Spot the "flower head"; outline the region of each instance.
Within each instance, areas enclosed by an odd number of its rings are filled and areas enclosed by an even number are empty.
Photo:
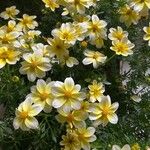
[[[25,13],[21,19],[18,19],[21,21],[18,23],[18,27],[21,28],[25,31],[28,29],[33,29],[38,26],[38,24],[34,19],[37,17],[35,16],[30,16],[26,14]]]
[[[150,1],[148,0],[131,0],[131,6],[135,7],[134,8],[134,10],[139,12],[143,10],[145,6],[146,7],[149,9],[150,9]]]
[[[72,132],[67,132],[67,134],[62,136],[62,140],[63,139],[60,143],[60,145],[64,146],[63,150],[80,150],[81,149],[80,142],[78,139],[78,137],[76,133]]]
[[[6,64],[7,63],[11,65],[16,64],[16,62],[20,59],[19,54],[20,56],[20,52],[15,50],[11,47],[2,46],[1,48],[0,46],[0,68],[4,67]]]
[[[20,71],[21,74],[27,74],[28,80],[33,82],[34,80],[35,82],[36,77],[41,78],[43,78],[46,74],[45,72],[50,70],[51,68],[50,60],[48,58],[44,57],[43,56],[42,54],[38,52],[34,52],[33,54],[29,53],[24,54],[23,57],[24,61],[20,64],[22,64],[22,66],[19,71]]]
[[[125,26],[130,26],[133,22],[133,24],[137,24],[140,18],[140,17],[139,13],[132,9],[130,6],[126,5],[122,7],[121,7],[119,11],[120,16],[121,14],[120,18],[120,22],[123,22],[127,25]]]
[[[101,53],[97,51],[93,51],[87,50],[84,52],[84,56],[85,54],[86,58],[84,58],[82,62],[83,62],[84,65],[94,64],[93,65],[94,68],[98,68],[98,66],[102,63],[104,63],[107,57]]]
[[[89,22],[88,30],[88,34],[90,38],[90,40],[93,40],[98,38],[99,37],[103,38],[101,39],[106,39],[106,33],[107,29],[106,28],[107,24],[104,20],[100,20],[97,15],[92,15],[92,20],[93,21]]]
[[[78,84],[75,85],[73,79],[70,77],[65,79],[64,83],[59,81],[56,81],[54,86],[52,90],[52,91],[55,96],[53,103],[52,102],[53,107],[61,109],[65,112],[70,112],[72,110],[77,110],[81,108],[81,102],[84,98],[85,100],[85,93],[81,92],[80,93],[81,86]]]
[[[50,112],[51,110],[52,102],[54,97],[52,93],[51,89],[54,83],[55,82],[46,83],[44,80],[40,79],[37,81],[37,85],[32,87],[31,88],[31,94],[30,94],[26,97],[29,97],[34,100],[32,101],[36,104],[42,105],[40,106],[44,108],[42,109],[46,112]]]
[[[117,29],[113,28],[110,28],[109,30],[110,32],[108,36],[110,40],[122,40],[123,38],[127,38],[128,36],[128,32],[127,31],[123,31],[123,29],[122,28],[118,26]]]
[[[16,110],[16,117],[14,118],[13,125],[15,129],[21,128],[22,130],[37,129],[38,127],[38,122],[36,118],[34,117],[37,115],[42,111],[42,107],[40,105],[32,104],[32,100],[29,98],[28,98],[23,102],[22,102]]]
[[[123,38],[123,39],[119,41],[119,40],[112,41],[112,45],[114,46],[110,47],[111,50],[116,52],[117,55],[121,55],[126,56],[134,54],[133,53],[132,49],[133,49],[135,45],[128,40],[127,38]]]
[[[0,14],[0,17],[6,19],[4,20],[10,19],[14,19],[15,17],[19,12],[20,11],[16,9],[16,6],[13,6],[6,8],[6,10]]]
[[[90,96],[90,100],[91,102],[95,102],[97,99],[100,103],[101,99],[101,97],[102,97],[105,90],[102,83],[97,83],[97,82],[95,79],[92,84],[93,85],[89,85],[88,87],[90,91],[89,92]]]
[[[67,122],[68,123],[70,128],[74,128],[72,127],[78,128],[84,126],[85,126],[85,122],[84,121],[87,117],[85,113],[77,110],[70,112],[65,112],[61,110],[60,110],[58,115],[56,117],[57,121],[61,123],[63,123]]]
[[[91,120],[95,120],[94,122],[94,126],[97,126],[101,124],[104,126],[106,126],[108,123],[109,122],[113,123],[111,124],[116,124],[118,122],[118,118],[116,114],[115,113],[115,112],[118,108],[119,104],[116,102],[112,104],[111,105],[111,100],[109,96],[104,96],[101,98],[101,102],[93,104],[94,105],[90,108],[91,114],[90,112],[89,119]]]
[[[57,4],[56,0],[41,0],[45,3],[45,7],[49,8],[53,11],[55,11],[56,8],[59,8],[59,4]]]
[[[67,55],[68,55],[69,52],[68,49],[70,46],[71,45],[64,42],[64,41],[57,37],[53,38],[52,40],[52,38],[48,38],[47,41],[49,45],[47,48],[49,52],[50,57],[58,56],[56,57],[59,59]]]
[[[56,29],[52,30],[52,35],[55,37],[59,38],[65,42],[65,43],[74,45],[76,41],[77,38],[76,31],[72,24],[70,23],[63,23],[60,28],[61,29]]]
[[[95,141],[96,140],[96,136],[94,135],[95,131],[95,128],[93,127],[89,127],[87,128],[84,126],[80,128],[79,127],[76,131],[77,136],[78,134],[78,140],[80,141],[81,145],[81,147],[85,150],[90,150],[90,143]]]

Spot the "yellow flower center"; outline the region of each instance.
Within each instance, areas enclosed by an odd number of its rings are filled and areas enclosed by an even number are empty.
[[[74,118],[73,114],[69,114],[67,117],[67,122],[71,122],[75,119]]]
[[[69,91],[66,91],[64,94],[65,99],[69,99],[72,95],[73,94]]]
[[[102,115],[106,117],[109,113],[109,108],[108,107],[104,107],[102,111]]]
[[[22,113],[21,111],[20,118],[22,119],[26,119],[28,116],[28,112],[24,111]]]
[[[119,40],[121,40],[123,38],[123,34],[121,32],[117,32],[113,35]]]
[[[93,56],[93,59],[97,59],[99,56],[96,52]]]
[[[74,4],[75,6],[80,4],[80,0],[74,0]]]
[[[92,24],[92,30],[93,32],[97,32],[99,29],[97,25],[96,24]]]
[[[0,59],[7,59],[9,54],[7,53],[9,52],[4,52],[0,55]]]
[[[63,35],[63,39],[68,39],[69,37],[69,33],[68,32],[64,32]]]
[[[127,44],[122,43],[118,43],[117,46],[117,51],[119,52],[123,52],[127,50],[128,49],[126,45]]]
[[[49,94],[47,93],[42,93],[40,96],[41,100],[44,101],[49,97]]]

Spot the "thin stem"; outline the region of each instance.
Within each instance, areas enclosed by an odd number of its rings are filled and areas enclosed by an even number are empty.
[[[115,54],[113,55],[109,58],[106,60],[105,64],[109,62],[111,60],[117,55]]]

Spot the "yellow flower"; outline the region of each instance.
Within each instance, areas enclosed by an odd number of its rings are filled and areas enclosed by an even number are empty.
[[[14,118],[13,125],[15,129],[17,129],[21,128],[22,130],[37,129],[38,127],[38,122],[36,118],[34,117],[37,115],[42,111],[42,107],[40,105],[32,104],[32,100],[28,98],[23,102],[22,102],[16,110],[16,117]]]
[[[91,39],[89,42],[93,45],[94,45],[98,48],[102,48],[104,46],[104,42],[103,38],[99,37],[98,37],[94,39]]]
[[[66,43],[62,40],[57,37],[53,38],[55,39],[49,38],[48,37],[47,41],[49,45],[47,48],[49,51],[50,57],[54,57],[56,55],[58,59],[59,59],[69,54],[68,47],[69,49],[70,45]]]
[[[130,146],[127,144],[125,145],[121,148],[117,145],[113,145],[112,150],[131,150]]]
[[[87,117],[85,113],[77,110],[70,112],[65,112],[61,110],[57,112],[59,112],[59,113],[56,117],[57,121],[61,123],[65,123],[66,122],[68,123],[70,128],[74,128],[72,127],[78,128],[84,126],[85,126],[85,121],[84,121]]]
[[[59,59],[61,64],[61,65],[65,65],[66,63],[66,66],[70,68],[74,66],[74,65],[78,65],[79,63],[79,62],[75,57],[71,57],[68,55],[65,56]]]
[[[15,50],[14,49],[10,47],[3,46],[1,47],[0,48],[0,68],[4,67],[6,64],[7,63],[11,65],[17,64],[15,63],[20,59],[19,54],[20,56],[20,52]]]
[[[131,150],[141,150],[141,149],[138,143],[135,143],[131,148]]]
[[[32,49],[35,53],[37,51],[41,52],[44,57],[49,57],[49,50],[47,49],[47,45],[43,45],[42,43],[37,43],[39,44],[34,44],[32,47]]]
[[[94,40],[98,38],[99,37],[103,38],[101,39],[106,39],[107,33],[106,35],[107,28],[106,30],[107,23],[103,20],[99,20],[98,16],[96,15],[92,15],[92,20],[93,21],[89,22],[88,31],[88,33],[90,40]]]
[[[37,81],[37,85],[32,87],[31,88],[31,94],[30,94],[26,97],[29,97],[34,100],[32,101],[36,104],[42,105],[40,106],[43,107],[44,112],[48,112],[46,113],[50,112],[52,107],[50,106],[52,106],[53,96],[51,89],[54,83],[55,82],[46,83],[44,80],[40,79],[38,80]]]
[[[19,12],[20,11],[16,9],[16,6],[13,6],[6,8],[6,10],[0,14],[0,17],[6,19],[4,20],[10,19],[14,19],[14,18]]]
[[[88,87],[90,91],[89,90],[90,96],[90,100],[92,103],[96,101],[97,99],[100,103],[101,99],[101,97],[102,97],[105,90],[102,83],[97,83],[97,82],[95,79],[92,84],[93,85],[89,85]]]
[[[41,34],[41,31],[37,30],[29,30],[26,34],[25,33],[23,37],[28,40],[33,40],[33,39]]]
[[[44,57],[43,56],[40,52],[34,52],[33,54],[29,53],[24,54],[23,57],[24,61],[20,64],[22,64],[22,66],[19,71],[20,71],[21,74],[27,74],[28,80],[32,82],[35,81],[36,77],[41,78],[45,77],[46,73],[45,72],[50,70],[51,68],[50,60],[48,58]]]
[[[93,126],[97,126],[101,124],[104,126],[106,126],[108,123],[109,122],[113,123],[111,124],[116,124],[118,122],[118,118],[116,114],[115,113],[115,112],[118,108],[119,105],[118,102],[116,102],[112,104],[111,105],[111,100],[109,96],[104,96],[101,98],[101,102],[93,104],[93,106],[91,106],[90,111],[91,112],[89,116],[90,121],[91,120],[95,120],[93,124],[95,125]]]
[[[119,41],[119,40],[112,41],[112,45],[114,46],[110,47],[111,50],[116,52],[117,55],[121,55],[126,56],[134,54],[133,53],[132,49],[133,49],[135,45],[128,40],[127,38],[123,38],[123,39]]]
[[[135,11],[139,11],[138,12],[142,11],[144,7],[146,7],[150,9],[150,0],[131,0],[131,6],[133,6]]]
[[[148,45],[150,46],[150,22],[148,27],[144,27],[143,29],[146,34],[144,35],[143,39],[146,41],[148,41]]]
[[[65,0],[65,3],[66,1],[69,7],[68,8],[72,13],[72,11],[77,12],[80,14],[84,14],[85,12],[85,8],[88,8],[93,5],[93,1],[91,0]]]
[[[45,7],[49,8],[53,11],[55,11],[55,8],[59,8],[59,6],[56,2],[56,0],[41,0],[45,3]]]
[[[77,133],[76,135],[74,132],[67,132],[67,134],[62,136],[62,140],[63,139],[60,143],[60,145],[64,146],[65,147],[61,149],[65,150],[80,150],[81,149],[80,145],[80,141],[78,139]]]
[[[60,28],[61,29],[56,29],[52,30],[52,35],[55,37],[59,38],[65,42],[66,43],[74,45],[77,39],[76,31],[72,24],[70,23],[63,23]]]
[[[74,27],[76,31],[77,39],[77,40],[82,41],[84,40],[87,30],[87,26],[83,23],[76,23],[78,24],[74,24]]]
[[[80,141],[81,145],[81,147],[85,150],[90,150],[90,143],[95,141],[96,140],[96,136],[94,135],[95,131],[95,128],[94,127],[90,127],[86,128],[84,125],[82,128],[78,128],[76,131],[76,133],[78,136],[78,140]]]
[[[4,28],[0,28],[0,43],[3,44],[12,44],[21,34],[22,33],[17,31],[7,32],[7,30],[2,29]]]
[[[110,28],[109,30],[110,32],[108,36],[110,40],[122,40],[123,38],[127,38],[128,36],[128,32],[127,31],[123,31],[123,29],[122,28],[118,26],[117,29],[113,28]]]
[[[54,108],[58,108],[58,110],[62,109],[65,112],[70,112],[72,110],[77,110],[81,108],[81,102],[84,98],[85,100],[85,93],[81,92],[80,93],[81,86],[78,84],[75,85],[73,79],[70,77],[65,79],[64,83],[59,81],[56,81],[54,87],[53,86],[52,91],[55,97],[53,102],[52,104]]]
[[[18,23],[18,28],[20,28],[24,30],[25,31],[28,29],[33,29],[38,26],[38,24],[34,19],[37,17],[35,16],[30,16],[26,14],[24,14],[22,19],[18,19],[21,21]]]
[[[83,62],[84,65],[94,64],[93,65],[94,68],[98,68],[98,66],[102,63],[104,63],[107,57],[101,53],[97,51],[93,51],[87,50],[84,52],[84,56],[85,54],[86,58],[84,58],[82,62]]]
[[[127,25],[125,26],[130,26],[133,22],[133,24],[137,24],[140,18],[140,17],[139,13],[132,9],[130,6],[126,5],[124,6],[121,8],[120,7],[119,14],[121,15],[120,18],[120,22],[123,22]]]

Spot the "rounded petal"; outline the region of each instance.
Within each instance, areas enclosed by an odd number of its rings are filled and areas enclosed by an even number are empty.
[[[61,99],[54,99],[53,103],[52,101],[52,105],[54,108],[58,108],[62,106],[66,101],[67,100],[63,99],[59,98]]]
[[[113,114],[109,114],[107,117],[109,121],[113,124],[117,124],[118,120],[118,116],[114,113]]]
[[[32,117],[29,117],[25,119],[25,125],[29,128],[34,129],[38,128],[38,124],[39,124],[36,118]]]
[[[64,82],[65,88],[67,91],[72,91],[74,87],[74,82],[72,78],[70,77],[68,78],[66,78]]]

